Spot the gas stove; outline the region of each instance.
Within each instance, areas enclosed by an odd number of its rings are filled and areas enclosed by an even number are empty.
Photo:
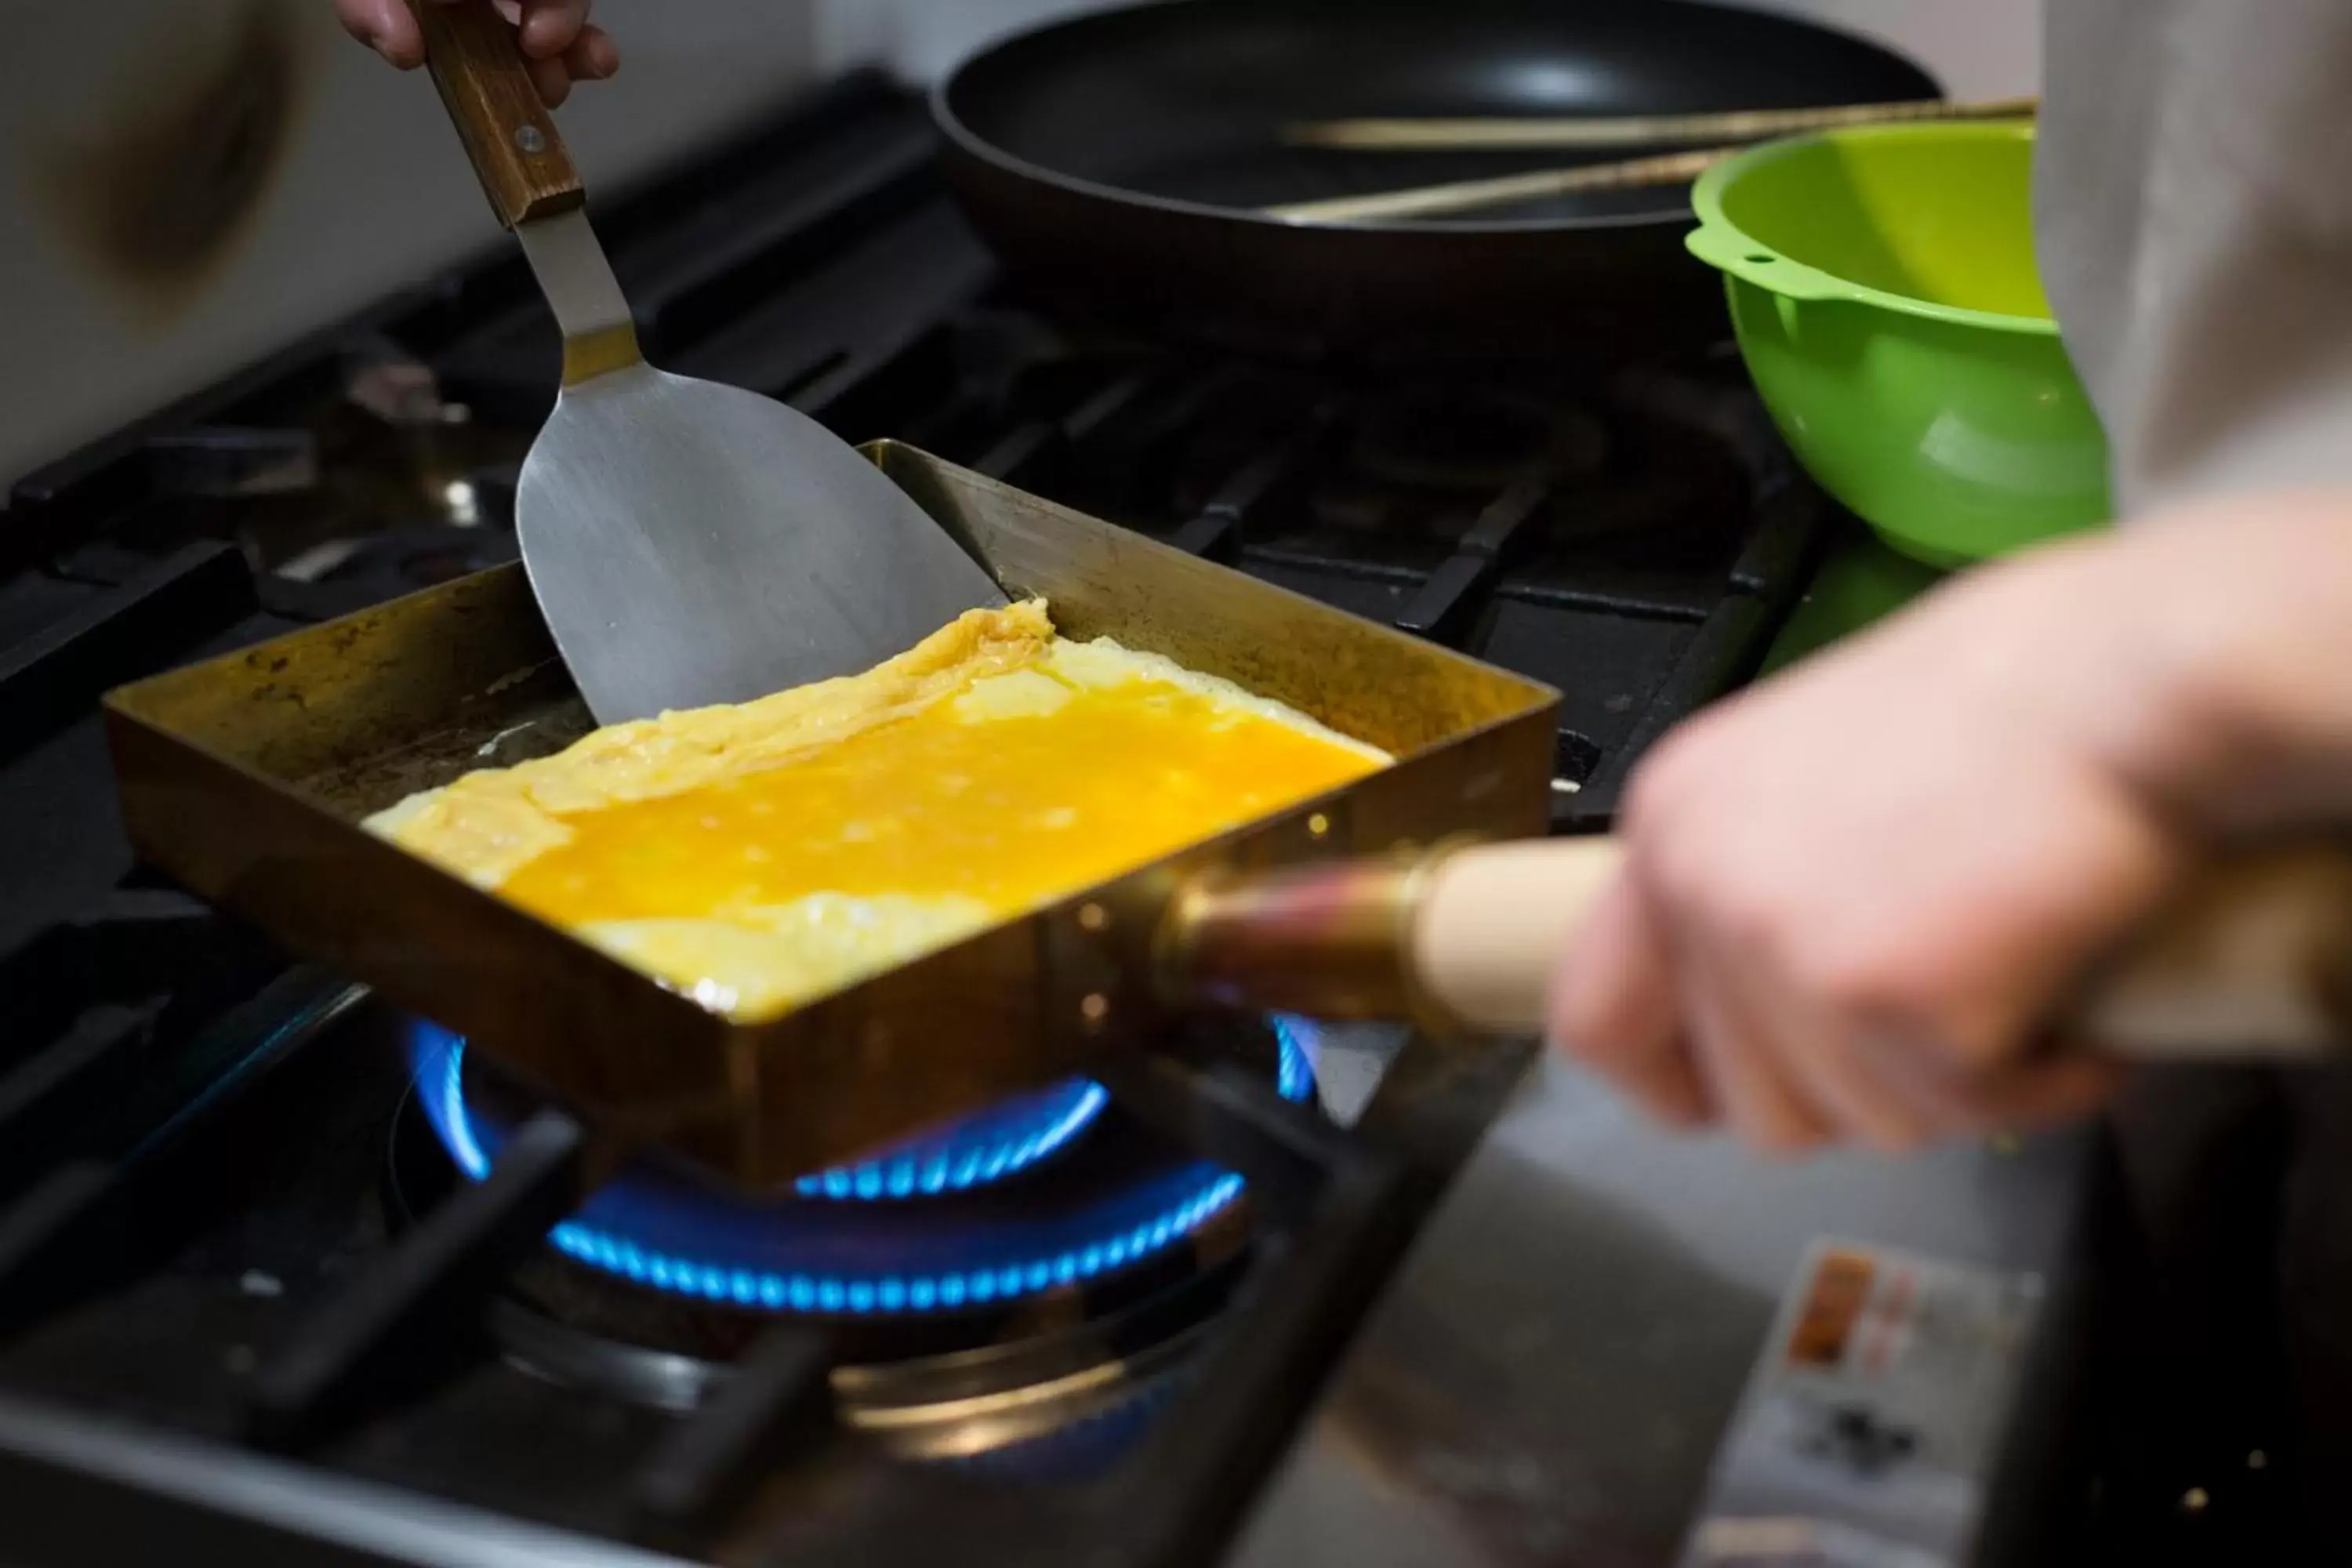
[[[1472,1051],[1283,1017],[1229,1024],[754,1202],[658,1165],[593,1171],[580,1128],[469,1057],[462,1040],[305,968],[134,867],[115,823],[95,700],[107,686],[509,560],[515,470],[556,383],[558,342],[518,258],[500,253],[452,271],[23,481],[0,530],[0,989],[16,1010],[0,1070],[0,1500],[12,1561],[450,1563],[1042,1562],[1655,1563],[1771,1491],[1773,1380],[1749,1377],[1786,1289],[1853,1265],[2010,1334],[1975,1370],[2000,1396],[1937,1471],[1964,1504],[1934,1525],[1961,1563],[1995,1510],[1997,1433],[2034,1412],[2019,1369],[2057,1333],[2091,1154],[2070,1138],[1890,1167],[1844,1161],[1784,1173],[1650,1131],[1527,1044]],[[1666,728],[1749,674],[1801,592],[1829,513],[1791,467],[1727,349],[1654,363],[1442,367],[1321,361],[1160,341],[1010,293],[940,188],[922,108],[877,78],[854,78],[598,215],[656,362],[788,399],[855,441],[887,436],[1315,597],[1464,648],[1563,690],[1553,790],[1558,831],[1604,829],[1633,763]],[[1850,1468],[1904,1469],[1872,1405]]]

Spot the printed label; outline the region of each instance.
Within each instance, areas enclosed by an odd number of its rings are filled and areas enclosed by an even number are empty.
[[[1971,1269],[1878,1248],[1822,1243],[1807,1257],[1717,1460],[1707,1506],[1681,1559],[1686,1568],[1960,1568],[1975,1538],[2001,1424],[2011,1405],[2042,1291],[2038,1278]]]

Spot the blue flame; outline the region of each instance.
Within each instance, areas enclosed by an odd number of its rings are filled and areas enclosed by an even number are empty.
[[[635,1282],[724,1304],[778,1311],[865,1314],[953,1310],[1009,1300],[1086,1280],[1144,1259],[1188,1235],[1233,1203],[1244,1190],[1242,1177],[1223,1173],[1175,1206],[1100,1242],[999,1266],[927,1272],[891,1272],[862,1277],[798,1270],[787,1272],[703,1264],[646,1247],[576,1222],[564,1222],[551,1234],[554,1245],[575,1259]]]
[[[940,1132],[919,1138],[877,1158],[799,1178],[794,1186],[803,1196],[840,1200],[878,1201],[963,1191],[996,1181],[1040,1163],[1063,1148],[1092,1123],[1108,1103],[1108,1092],[1090,1080],[1074,1079],[1042,1092],[1008,1100]]]
[[[1241,1176],[1197,1163],[1111,1197],[1076,1215],[1042,1221],[1012,1237],[977,1236],[971,1243],[941,1245],[944,1255],[921,1268],[877,1268],[857,1256],[869,1248],[819,1240],[809,1251],[850,1255],[806,1263],[791,1256],[803,1240],[791,1219],[836,1205],[790,1199],[751,1205],[645,1178],[603,1189],[550,1235],[552,1245],[580,1262],[648,1287],[745,1309],[836,1314],[923,1312],[985,1306],[1078,1283],[1149,1258],[1192,1233],[1242,1196]],[[880,1159],[806,1178],[797,1187],[833,1199],[845,1183],[852,1198],[906,1197],[950,1193],[1003,1177],[1063,1148],[1099,1114],[1108,1096],[1097,1084],[1077,1080],[993,1110]],[[411,1034],[411,1058],[425,1117],[458,1166],[473,1181],[487,1177],[493,1156],[465,1100],[462,1038],[419,1020]],[[1303,1102],[1313,1093],[1315,1029],[1302,1019],[1277,1018],[1277,1089],[1287,1100]],[[931,1172],[944,1172],[937,1187],[924,1183]],[[640,1237],[671,1237],[659,1247]]]

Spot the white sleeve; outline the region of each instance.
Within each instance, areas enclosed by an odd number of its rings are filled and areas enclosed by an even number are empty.
[[[2119,502],[2127,512],[2196,492],[2311,485],[2352,486],[2352,4],[2335,0],[2049,0],[2045,105],[2037,198],[2042,269],[2070,348],[2110,431]]]

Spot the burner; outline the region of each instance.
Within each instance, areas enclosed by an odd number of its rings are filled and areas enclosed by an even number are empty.
[[[1035,1173],[1102,1116],[1108,1098],[1097,1084],[1076,1080],[1003,1105],[874,1159],[804,1179],[793,1197],[748,1200],[663,1171],[640,1167],[598,1193],[550,1236],[558,1251],[590,1268],[675,1296],[753,1311],[859,1316],[940,1313],[989,1309],[1087,1282],[1166,1254],[1237,1202],[1243,1179],[1211,1164],[1108,1148],[1084,1179],[992,1198],[1017,1173]],[[419,1105],[445,1151],[469,1179],[487,1175],[503,1129],[467,1064],[462,1039],[419,1022],[409,1038]],[[1284,1018],[1274,1022],[1278,1089],[1295,1102],[1312,1094],[1311,1026]]]
[[[863,1335],[845,1338],[838,1324],[823,1330],[837,1357],[829,1375],[835,1410],[842,1423],[896,1457],[971,1468],[1025,1481],[1081,1478],[1129,1447],[1174,1390],[1187,1383],[1247,1267],[1244,1251],[1069,1321],[1034,1315],[1010,1322],[993,1339],[956,1348]],[[508,1359],[536,1375],[653,1408],[683,1413],[705,1407],[737,1374],[740,1355],[757,1338],[681,1350],[620,1339],[510,1298],[493,1304],[488,1327]]]

